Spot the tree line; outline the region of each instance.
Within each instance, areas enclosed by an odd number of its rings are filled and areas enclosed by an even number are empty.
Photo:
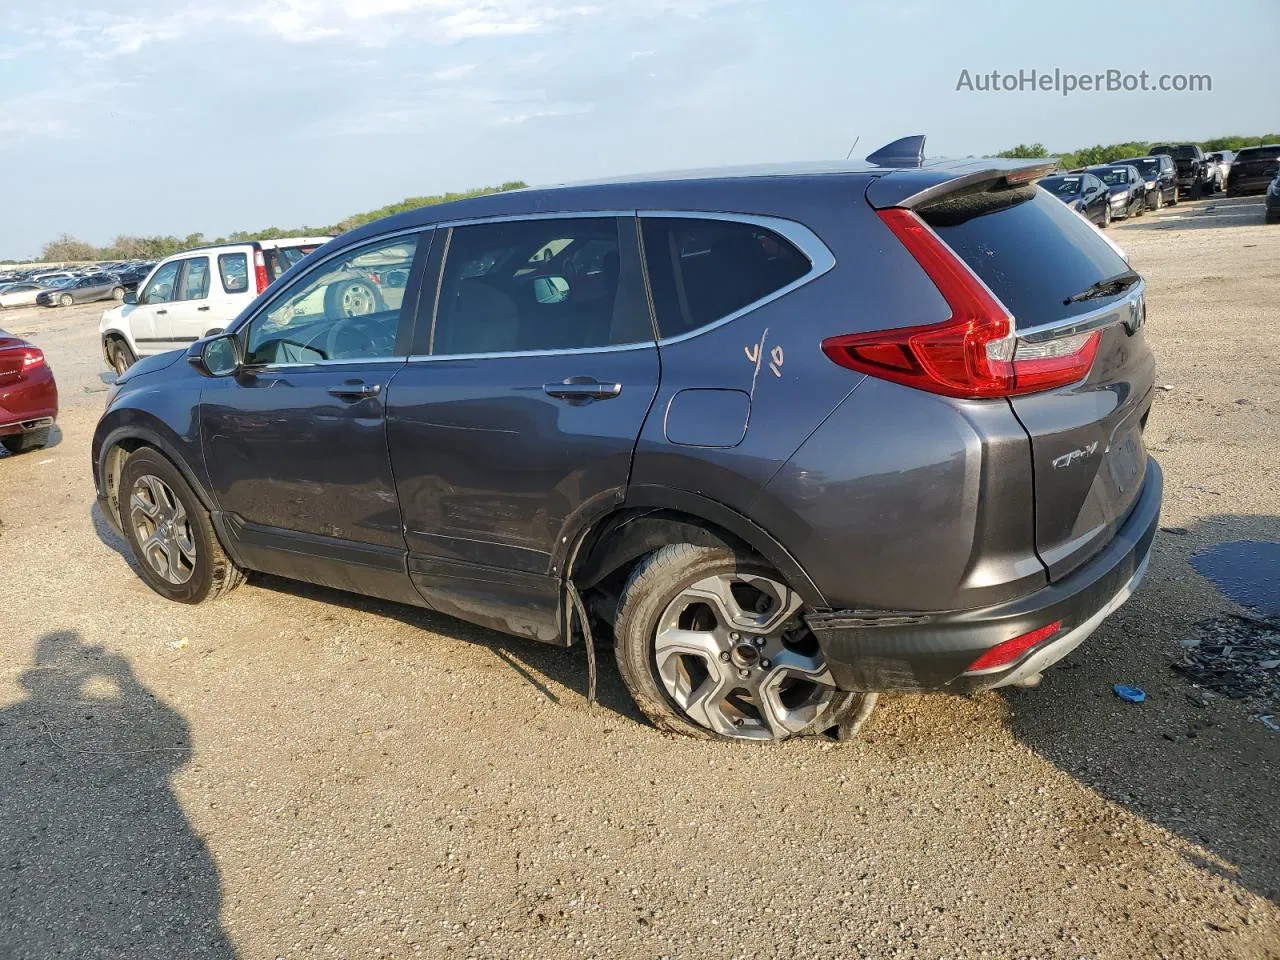
[[[1063,169],[1072,169],[1107,163],[1117,159],[1147,155],[1148,149],[1155,141],[1098,145],[1065,152],[1050,152],[1042,143],[1022,144],[1000,152],[995,155],[1002,158],[1042,158],[1057,157]],[[1197,142],[1205,153],[1226,150],[1235,151],[1243,148],[1280,142],[1280,134],[1273,133],[1255,137],[1239,136],[1226,136]],[[1159,141],[1163,143],[1196,143],[1196,141]]]
[[[109,245],[98,247],[65,233],[43,245],[39,260],[48,262],[159,259],[185,250],[204,245],[262,240],[291,236],[317,236],[336,235],[386,216],[426,206],[527,187],[523,181],[511,181],[498,185],[428,196],[413,197],[370,211],[353,215],[328,226],[288,228],[270,227],[256,231],[237,231],[225,236],[210,238],[201,233],[191,233],[184,237],[118,235]]]

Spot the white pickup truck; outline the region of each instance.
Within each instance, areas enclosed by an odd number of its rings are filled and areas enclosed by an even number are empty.
[[[328,241],[331,237],[296,237],[209,246],[184,252],[160,261],[134,293],[126,293],[123,304],[105,311],[99,324],[105,363],[120,375],[140,358],[181,348],[230,323],[250,302],[303,257]]]

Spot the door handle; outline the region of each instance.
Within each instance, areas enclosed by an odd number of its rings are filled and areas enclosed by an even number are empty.
[[[608,399],[619,396],[622,388],[622,384],[601,382],[591,378],[567,378],[561,382],[544,384],[543,391],[552,398],[583,402]]]
[[[158,309],[156,312],[157,315],[165,315],[168,313],[167,309]]]
[[[328,393],[333,396],[341,399],[354,400],[367,399],[377,396],[381,390],[381,384],[367,384],[361,381],[351,380],[329,388]]]
[[[207,312],[212,308],[206,304],[205,306],[201,306],[196,309],[201,312]]]

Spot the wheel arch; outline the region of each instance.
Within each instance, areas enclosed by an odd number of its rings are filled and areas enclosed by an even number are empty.
[[[568,542],[564,557],[557,558],[556,564],[579,589],[588,589],[661,546],[681,542],[755,552],[775,568],[812,608],[826,608],[826,600],[796,559],[767,531],[729,506],[696,494],[670,488],[651,486],[630,487],[624,504],[597,519]]]
[[[180,453],[176,442],[165,436],[161,425],[144,421],[134,421],[109,430],[95,446],[94,465],[94,479],[99,498],[113,514],[110,518],[119,526],[121,519],[118,498],[119,481],[125,460],[128,455],[143,447],[155,449],[174,465],[195,493],[204,508],[213,514],[218,508],[204,484]]]

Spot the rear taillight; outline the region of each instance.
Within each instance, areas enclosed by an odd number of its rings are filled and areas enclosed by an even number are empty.
[[[46,358],[42,351],[38,348],[27,346],[0,350],[0,382],[12,382],[23,379],[31,370],[46,364]]]
[[[938,394],[963,398],[1004,397],[1040,391],[1082,380],[1092,366],[1100,334],[1093,332],[1034,344],[1015,336],[1013,316],[988,288],[913,211],[895,208],[879,211],[880,218],[919,263],[950,307],[951,317],[940,323],[832,337],[822,341],[822,349],[836,364],[881,378]]]
[[[263,293],[269,285],[267,270],[264,254],[261,250],[257,250],[254,256],[255,272],[256,292],[259,294]]]

